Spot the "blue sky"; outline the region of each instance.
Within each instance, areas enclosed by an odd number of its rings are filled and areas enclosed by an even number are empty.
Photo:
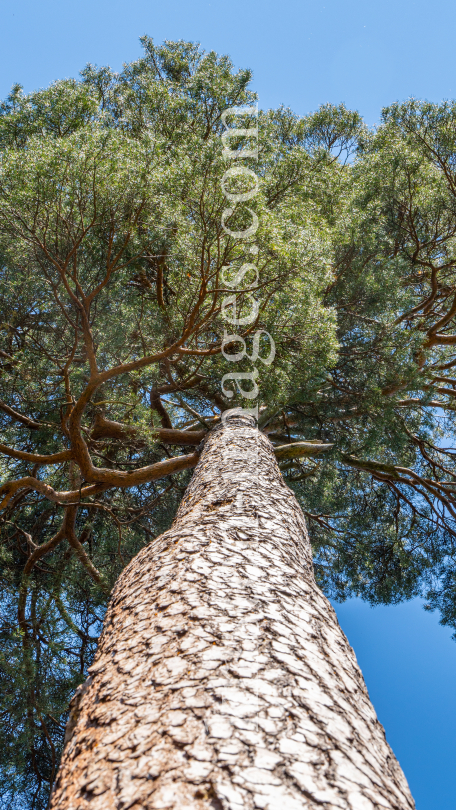
[[[344,103],[359,110],[370,126],[379,120],[382,106],[413,95],[435,101],[456,96],[455,51],[456,5],[448,0],[431,3],[408,0],[386,0],[372,4],[356,0],[312,2],[293,0],[261,0],[221,2],[217,0],[147,0],[80,0],[76,3],[63,0],[21,0],[3,5],[0,44],[0,97],[5,97],[16,81],[28,91],[48,85],[53,79],[76,76],[85,63],[108,64],[115,70],[140,55],[139,36],[146,33],[159,42],[165,39],[199,40],[204,48],[230,54],[236,67],[252,67],[261,107],[273,107],[283,103],[303,115],[325,102]],[[411,785],[418,810],[454,810],[456,804],[454,782],[456,742],[456,647],[449,630],[438,625],[438,617],[424,612],[417,600],[404,605],[372,609],[355,599],[337,608],[341,624],[356,652],[380,720]]]
[[[263,106],[289,105],[299,113],[308,112],[326,101],[346,103],[359,109],[370,124],[378,120],[381,107],[395,100],[414,95],[436,100],[456,94],[456,78],[454,72],[454,43],[456,8],[452,0],[439,0],[432,4],[409,0],[384,0],[380,3],[369,3],[356,0],[315,0],[251,0],[250,4],[241,0],[168,0],[160,2],[156,0],[80,0],[73,2],[62,0],[19,0],[15,3],[2,3],[0,96],[5,96],[13,82],[19,81],[28,89],[44,86],[57,77],[74,76],[87,61],[110,65],[116,69],[139,54],[138,37],[145,32],[158,41],[166,39],[187,39],[201,42],[204,48],[230,54],[235,64],[254,69],[254,82]]]
[[[387,738],[408,779],[418,810],[454,810],[456,806],[455,776],[456,766],[456,642],[451,639],[451,631],[438,625],[437,616],[424,611],[419,599],[399,605],[372,608],[358,599],[352,599],[343,604],[334,604],[341,625],[355,651],[377,714],[386,731]]]

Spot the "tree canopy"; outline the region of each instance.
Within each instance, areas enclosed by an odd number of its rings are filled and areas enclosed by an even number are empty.
[[[357,113],[330,104],[303,118],[284,108],[258,112],[258,155],[242,159],[259,176],[258,193],[246,206],[234,206],[229,233],[221,225],[227,202],[222,179],[230,163],[223,154],[224,111],[256,102],[249,71],[235,71],[229,59],[182,41],[157,47],[145,36],[143,57],[117,73],[87,65],[79,80],[63,80],[28,96],[14,86],[0,114],[0,367],[2,624],[0,649],[2,782],[4,804],[43,808],[58,762],[69,699],[91,661],[110,589],[126,563],[171,522],[198,455],[198,445],[225,409],[245,403],[238,389],[220,384],[237,356],[236,371],[252,372],[252,344],[258,353],[259,424],[276,446],[306,440],[306,456],[282,453],[282,472],[305,510],[314,549],[317,578],[327,594],[341,599],[356,593],[372,603],[392,603],[421,593],[447,624],[455,626],[456,471],[454,441],[456,274],[456,104],[409,101],[384,109],[380,126],[369,131]],[[250,311],[253,292],[259,305],[254,320],[234,328],[228,324],[223,300],[235,290],[239,317]],[[231,177],[231,192],[248,196],[251,183],[245,177]],[[247,229],[254,212],[259,228],[249,240],[235,235]],[[233,155],[245,148],[246,138],[239,134],[229,139]],[[251,263],[241,285],[239,266]]]

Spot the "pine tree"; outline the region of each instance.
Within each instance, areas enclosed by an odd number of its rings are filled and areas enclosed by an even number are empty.
[[[112,589],[125,568],[169,530],[202,450],[216,435],[223,411],[247,405],[258,413],[258,442],[271,441],[284,482],[293,490],[307,521],[317,584],[338,600],[356,593],[375,605],[425,594],[428,608],[440,608],[443,622],[456,625],[454,541],[456,471],[452,446],[454,407],[456,177],[454,168],[456,107],[411,101],[386,109],[378,131],[370,133],[357,113],[329,105],[302,119],[285,109],[257,113],[248,70],[235,72],[229,59],[182,41],[157,47],[145,36],[143,57],[117,73],[87,65],[79,81],[65,80],[27,96],[16,86],[0,109],[0,385],[2,569],[0,795],[7,806],[45,808],[59,762],[70,697],[86,681]]]

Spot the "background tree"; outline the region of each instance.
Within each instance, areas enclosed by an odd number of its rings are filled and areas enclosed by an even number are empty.
[[[242,401],[225,399],[219,385],[228,365],[220,350],[225,326],[220,307],[231,272],[246,255],[246,242],[227,237],[220,225],[226,203],[219,182],[227,166],[221,155],[221,114],[227,107],[254,102],[248,70],[234,73],[230,61],[186,43],[167,43],[158,49],[144,37],[145,56],[117,74],[87,66],[80,82],[66,80],[27,97],[14,87],[0,117],[1,387],[3,641],[0,674],[3,684],[3,800],[43,807],[57,767],[69,698],[91,662],[109,591],[123,568],[142,546],[169,526],[198,455],[197,446],[224,409]],[[411,102],[386,109],[380,130],[369,134],[356,113],[327,105],[303,120],[284,109],[259,114],[259,160],[253,166],[261,179],[260,192],[251,204],[261,223],[255,236],[260,283],[251,286],[260,302],[259,318],[241,334],[246,338],[259,328],[271,332],[278,348],[274,365],[261,367],[261,428],[279,445],[302,439],[335,445],[332,452],[283,462],[283,474],[304,507],[314,546],[317,575],[326,592],[342,598],[354,592],[373,602],[393,602],[424,591],[447,623],[454,623],[454,456],[452,451],[455,284],[453,265],[455,107],[449,104],[438,106]],[[270,346],[265,336],[259,351],[266,357]],[[231,219],[246,228],[242,212]],[[251,370],[246,358],[236,368]]]

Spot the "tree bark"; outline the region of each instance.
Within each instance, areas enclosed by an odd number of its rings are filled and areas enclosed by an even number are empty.
[[[51,803],[52,810],[210,810],[301,810],[305,808],[324,810],[410,810],[415,807],[405,778],[372,707],[355,655],[339,626],[334,610],[314,583],[311,550],[301,509],[282,479],[269,441],[245,417],[236,417],[209,432],[200,459],[171,529],[141,551],[124,571],[114,589],[90,677],[73,698],[63,758]]]

